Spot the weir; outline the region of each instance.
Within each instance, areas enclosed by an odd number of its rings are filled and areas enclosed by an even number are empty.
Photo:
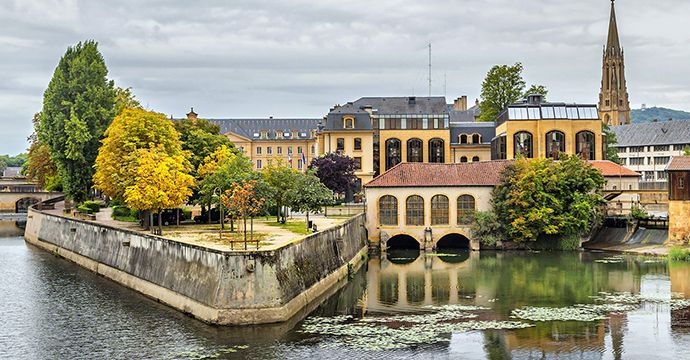
[[[313,234],[303,239],[269,251],[221,251],[183,243],[164,238],[77,219],[42,212],[32,207],[29,211],[25,235],[26,242],[44,249],[161,302],[208,323],[223,325],[236,325],[270,323],[286,321],[319,301],[352,271],[357,269],[366,258],[367,244],[364,230],[364,215],[356,216],[343,225]]]

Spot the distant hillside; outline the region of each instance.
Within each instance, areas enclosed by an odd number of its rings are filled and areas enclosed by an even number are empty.
[[[638,123],[651,122],[655,119],[661,121],[665,121],[669,119],[678,120],[690,120],[690,113],[683,111],[670,109],[659,107],[650,107],[652,108],[640,109],[631,109],[631,123]]]

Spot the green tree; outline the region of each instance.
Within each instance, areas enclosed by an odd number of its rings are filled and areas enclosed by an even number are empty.
[[[602,132],[605,138],[606,144],[605,142],[606,148],[606,159],[616,163],[620,163],[620,159],[618,155],[617,142],[616,134],[611,130],[609,125],[602,121]]]
[[[40,140],[48,147],[51,157],[57,168],[66,195],[79,203],[88,198],[91,190],[95,159],[98,152],[100,138],[112,120],[115,114],[115,92],[113,82],[107,79],[107,69],[103,58],[98,50],[96,41],[86,41],[69,48],[59,62],[44,95],[43,107],[37,133]]]
[[[542,101],[546,101],[546,97],[548,93],[548,91],[546,87],[542,85],[532,84],[524,93],[523,98],[527,98],[530,95],[542,95]]]
[[[683,149],[684,156],[690,156],[690,145],[685,145],[685,147]]]
[[[315,170],[311,170],[304,174],[298,173],[294,188],[290,190],[288,194],[289,202],[289,206],[296,211],[305,212],[307,224],[309,223],[309,214],[312,212],[319,212],[324,206],[329,204],[333,196],[333,192],[324,185],[316,175]]]
[[[136,182],[136,173],[140,165],[137,158],[139,149],[149,149],[161,147],[166,155],[173,157],[181,155],[185,158],[189,155],[183,152],[179,136],[173,125],[164,114],[152,112],[141,109],[133,109],[125,108],[113,121],[106,131],[95,162],[95,173],[93,178],[95,187],[111,198],[124,201],[125,190]]]
[[[564,154],[559,161],[544,158],[530,159],[522,158],[509,165],[502,174],[500,182],[494,190],[492,200],[493,211],[501,224],[501,229],[508,238],[518,242],[527,242],[550,238],[572,238],[590,230],[598,219],[600,207],[604,202],[601,193],[605,181],[600,172],[577,156]]]
[[[192,165],[194,175],[207,156],[211,155],[218,147],[225,146],[232,152],[237,153],[233,143],[225,136],[221,135],[219,126],[203,119],[199,119],[193,120],[185,119],[183,120],[174,121],[174,125],[176,129],[180,134],[183,149],[191,153],[190,161]]]
[[[143,109],[143,107],[137,99],[130,88],[115,87],[115,114],[118,115],[126,109]]]
[[[23,170],[29,180],[36,181],[40,187],[48,191],[62,191],[62,184],[59,176],[57,172],[57,168],[51,158],[48,146],[37,140],[30,144],[28,159]]]
[[[479,121],[494,121],[501,111],[508,105],[519,101],[524,94],[525,82],[522,77],[523,64],[517,62],[513,66],[505,65],[494,65],[488,72],[482,84],[480,108],[481,112]]]
[[[290,191],[296,187],[296,183],[299,173],[295,170],[290,168],[280,160],[265,167],[261,172],[264,180],[269,187],[270,191],[270,195],[274,203],[277,208],[276,219],[277,222],[285,222],[285,211],[282,210],[289,202],[289,197]]]
[[[221,197],[222,203],[230,210],[239,215],[243,222],[244,248],[247,249],[247,218],[251,217],[253,222],[253,217],[259,213],[263,208],[265,201],[258,190],[257,181],[253,179],[243,181],[239,181],[232,184],[231,188],[226,191]],[[252,233],[253,236],[253,228]]]

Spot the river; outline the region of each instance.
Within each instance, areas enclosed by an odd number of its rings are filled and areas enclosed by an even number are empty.
[[[26,244],[13,223],[0,223],[0,359],[533,359],[690,359],[690,311],[685,310],[690,304],[690,265],[669,263],[664,259],[590,252],[554,253],[527,253],[463,252],[427,255],[411,252],[392,253],[382,259],[374,258],[341,290],[305,319],[276,325],[245,327],[219,327],[206,325],[55,256]]]

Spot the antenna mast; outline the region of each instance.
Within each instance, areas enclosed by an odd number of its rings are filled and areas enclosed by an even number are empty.
[[[431,55],[431,42],[429,42],[428,47],[429,54],[428,69],[428,96],[431,97],[431,91],[432,83],[431,74],[432,70]]]

